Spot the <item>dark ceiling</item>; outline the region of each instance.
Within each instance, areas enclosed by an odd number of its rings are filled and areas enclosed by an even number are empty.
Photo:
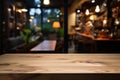
[[[91,3],[91,1],[84,2],[82,5],[82,8],[88,9],[95,6],[99,4],[101,4],[105,1],[103,0],[96,0],[96,2],[95,3]]]
[[[64,0],[50,0],[50,5],[46,5],[48,6],[42,4],[42,7],[55,7],[59,8],[64,6]],[[34,1],[35,0],[16,0],[14,1],[21,2],[22,2],[26,4],[28,8],[29,6],[29,8],[32,7],[37,7]],[[68,0],[68,6],[72,5],[73,1],[76,1],[74,0]],[[42,0],[41,1],[42,3]]]

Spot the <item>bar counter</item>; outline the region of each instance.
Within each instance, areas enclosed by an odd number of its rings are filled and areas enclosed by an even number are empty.
[[[87,54],[54,54],[19,54],[15,53],[17,54],[5,54],[0,56],[0,73],[5,73],[9,74],[10,73],[120,73],[120,54]]]
[[[120,53],[119,46],[120,48],[120,38],[116,38],[102,37],[103,36],[95,38],[93,35],[89,34],[82,33],[78,32],[76,32],[74,38],[74,39],[76,43],[75,42],[77,52],[86,52],[84,53],[88,52],[92,52],[93,54],[93,52],[98,53]]]
[[[83,36],[87,38],[89,38],[96,41],[102,40],[105,41],[110,41],[111,40],[116,41],[120,41],[120,38],[115,39],[105,38],[107,37],[104,38],[100,37],[96,38],[92,35],[83,33],[77,32],[75,33],[78,35]]]

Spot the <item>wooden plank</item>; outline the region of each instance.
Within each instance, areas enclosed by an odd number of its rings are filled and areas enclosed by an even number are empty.
[[[0,73],[120,73],[120,58],[120,54],[59,54],[55,53],[57,54],[7,54],[0,56]]]

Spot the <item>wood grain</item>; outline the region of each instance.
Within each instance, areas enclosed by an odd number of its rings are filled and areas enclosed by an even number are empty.
[[[5,54],[0,56],[0,73],[120,73],[120,54],[59,54],[55,53],[57,54]]]

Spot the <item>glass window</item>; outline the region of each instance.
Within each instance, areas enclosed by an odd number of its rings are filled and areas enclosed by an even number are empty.
[[[31,8],[29,13],[30,17],[29,20],[30,24],[30,28],[33,29],[35,29],[37,27],[41,27],[41,9],[39,8]]]
[[[44,9],[42,10],[43,14],[43,29],[49,30],[46,32],[51,32],[55,30],[52,28],[52,23],[55,21],[60,21],[60,16],[59,15],[60,11],[61,10],[57,9],[53,8],[55,9]]]

